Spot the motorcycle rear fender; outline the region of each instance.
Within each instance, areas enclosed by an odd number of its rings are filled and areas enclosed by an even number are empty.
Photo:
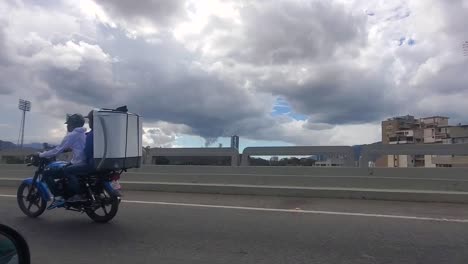
[[[50,192],[46,184],[40,181],[38,181],[37,183],[36,181],[36,186],[42,198],[47,201],[51,200]],[[28,185],[32,185],[33,179],[34,178],[28,178],[22,181],[26,184]]]
[[[104,184],[104,189],[110,194],[114,196],[120,197],[121,195],[120,191],[114,189],[109,181],[105,181]]]

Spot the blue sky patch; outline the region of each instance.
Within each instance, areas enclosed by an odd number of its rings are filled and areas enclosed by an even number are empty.
[[[290,105],[284,98],[278,97],[272,110],[271,115],[274,116],[278,116],[285,115],[290,117],[296,120],[301,120],[303,121],[307,119],[307,115],[302,114],[294,111],[293,110]]]
[[[405,37],[401,37],[399,40],[399,44],[397,45],[402,46],[403,45],[406,39]]]

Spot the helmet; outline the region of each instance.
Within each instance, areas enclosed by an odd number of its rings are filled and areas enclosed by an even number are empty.
[[[74,127],[83,127],[85,121],[84,117],[80,114],[75,114],[67,116],[67,121],[64,123],[70,125]]]

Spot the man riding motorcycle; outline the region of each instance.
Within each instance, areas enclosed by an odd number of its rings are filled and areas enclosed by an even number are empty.
[[[83,165],[86,164],[86,157],[84,151],[86,136],[85,134],[86,130],[83,126],[85,121],[82,115],[78,114],[69,115],[66,122],[68,134],[65,136],[60,145],[51,150],[39,153],[39,157],[44,158],[49,158],[54,157],[67,150],[71,149],[73,156],[71,161],[71,165],[65,168],[64,172],[67,177],[72,174],[83,170]],[[61,205],[65,202],[62,196],[58,194],[54,187],[54,184],[49,184],[51,191],[54,195],[54,200],[50,207],[53,208]],[[79,200],[80,196],[76,193],[76,195],[70,198],[70,201]],[[49,182],[54,180],[47,177]]]
[[[88,119],[88,123],[91,130],[86,133],[86,137],[84,149],[84,156],[85,158],[83,163],[68,167],[64,169],[66,177],[68,178],[69,190],[75,194],[75,195],[66,201],[71,202],[81,201],[86,199],[80,195],[80,189],[78,177],[82,175],[90,173],[94,171],[93,138],[93,110],[85,117]],[[70,167],[73,169],[70,171]]]

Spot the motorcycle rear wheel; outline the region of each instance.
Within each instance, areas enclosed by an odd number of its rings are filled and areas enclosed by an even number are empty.
[[[91,209],[86,211],[86,214],[94,221],[100,223],[106,223],[113,219],[117,213],[118,212],[119,202],[120,204],[119,198],[113,195],[108,194],[105,190],[99,197],[96,197],[100,203],[101,206],[99,208],[92,210]]]

